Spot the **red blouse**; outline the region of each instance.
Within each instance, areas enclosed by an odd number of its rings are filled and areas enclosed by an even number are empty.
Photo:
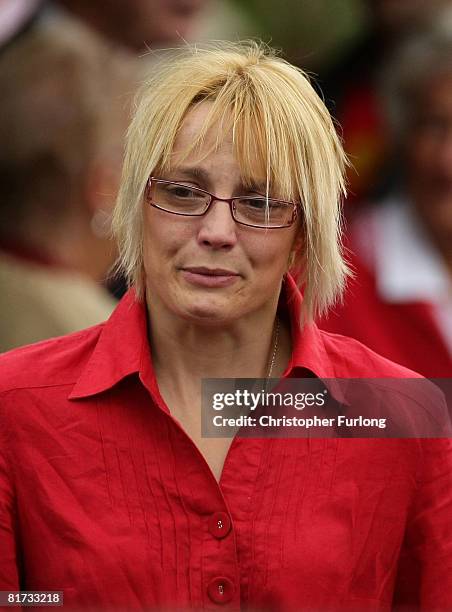
[[[452,453],[450,440],[348,439],[263,439],[235,438],[228,453],[219,485],[197,447],[173,418],[158,391],[147,340],[145,308],[129,292],[106,323],[78,333],[12,351],[0,357],[0,590],[64,590],[65,609],[96,610],[176,609],[231,610],[388,610],[397,604],[429,610],[452,610]],[[285,303],[292,321],[293,354],[285,376],[303,376],[309,371],[320,377],[405,377],[410,372],[380,357],[354,340],[323,332],[310,324],[301,333],[296,324],[301,298],[291,278],[286,284]]]

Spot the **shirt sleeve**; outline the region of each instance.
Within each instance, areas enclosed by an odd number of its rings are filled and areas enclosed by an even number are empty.
[[[14,490],[12,479],[11,464],[8,455],[8,433],[1,405],[1,397],[0,400],[0,590],[19,590],[19,576],[17,560],[16,531],[15,522],[16,524]]]
[[[401,554],[394,598],[394,610],[424,610],[435,611],[452,610],[452,439],[426,439],[421,441],[423,449],[423,460],[418,479],[418,486],[407,524],[406,535]]]

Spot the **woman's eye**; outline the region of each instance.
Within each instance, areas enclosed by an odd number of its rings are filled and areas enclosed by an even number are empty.
[[[246,200],[246,204],[250,209],[257,210],[263,210],[266,206],[266,200],[261,198],[254,198],[256,199],[252,199]]]
[[[192,198],[197,196],[197,193],[191,189],[181,186],[173,186],[168,189],[169,194],[176,197],[183,198]]]

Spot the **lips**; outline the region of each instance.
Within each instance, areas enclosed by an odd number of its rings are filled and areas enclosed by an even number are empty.
[[[227,287],[234,284],[239,279],[240,275],[236,272],[232,270],[220,268],[211,268],[199,266],[200,267],[191,267],[181,268],[181,273],[186,282],[193,286],[215,289],[218,288]]]
[[[183,270],[196,274],[211,276],[239,276],[236,272],[226,269],[217,268],[197,267],[186,267],[188,268],[183,268]]]

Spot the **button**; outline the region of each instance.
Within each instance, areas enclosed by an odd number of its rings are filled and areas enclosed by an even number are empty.
[[[216,603],[221,604],[230,602],[234,595],[234,584],[229,578],[225,577],[216,577],[209,582],[207,589],[208,594],[211,600]]]
[[[227,536],[231,529],[231,521],[228,514],[223,512],[217,512],[212,514],[209,520],[209,530],[211,534],[217,539],[221,539]]]

